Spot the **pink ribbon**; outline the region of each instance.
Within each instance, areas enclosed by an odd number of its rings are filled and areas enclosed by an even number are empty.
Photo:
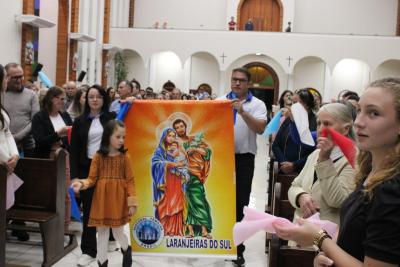
[[[235,246],[242,243],[258,232],[261,231],[265,231],[272,234],[276,233],[274,228],[273,223],[278,223],[282,227],[288,228],[299,227],[295,224],[286,219],[287,218],[278,217],[246,207],[244,207],[244,217],[242,221],[235,224],[233,231],[233,237]],[[334,223],[327,220],[320,220],[319,213],[317,213],[305,220],[317,225],[328,232],[329,235],[334,236],[337,230],[337,225]]]

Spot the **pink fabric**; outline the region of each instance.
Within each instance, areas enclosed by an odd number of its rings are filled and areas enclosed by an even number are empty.
[[[295,224],[284,218],[278,217],[246,207],[245,206],[244,211],[244,217],[242,221],[235,224],[233,231],[234,244],[237,245],[242,243],[255,234],[260,231],[265,231],[269,233],[275,233],[275,229],[273,226],[273,222],[278,222],[282,226],[290,228],[299,226]],[[336,235],[337,228],[336,224],[327,220],[320,220],[318,212],[306,220],[310,222],[319,226],[324,229],[332,236]]]
[[[15,173],[11,173],[7,178],[6,198],[6,211],[14,205],[15,197],[14,193],[23,183],[23,182]]]

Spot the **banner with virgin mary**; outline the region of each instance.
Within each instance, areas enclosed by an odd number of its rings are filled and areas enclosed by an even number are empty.
[[[131,157],[136,189],[139,201],[137,212],[132,218],[130,228],[132,251],[136,254],[171,256],[236,258],[236,248],[233,244],[232,230],[235,223],[236,211],[233,123],[233,111],[229,101],[166,101],[160,100],[145,101],[139,100],[134,102],[124,120],[127,132],[125,144]]]

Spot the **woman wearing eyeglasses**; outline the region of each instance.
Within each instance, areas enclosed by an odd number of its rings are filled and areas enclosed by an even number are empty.
[[[70,152],[71,176],[74,179],[84,179],[88,177],[90,167],[93,156],[99,150],[104,126],[107,122],[115,118],[116,114],[113,112],[109,112],[110,101],[107,92],[99,85],[94,85],[86,91],[86,99],[83,114],[76,118],[73,123],[72,132]],[[95,261],[97,252],[96,231],[96,227],[88,227],[88,223],[93,195],[93,188],[79,192],[82,203],[83,211],[83,230],[81,238],[81,245],[82,255],[78,261],[78,266],[86,266]]]

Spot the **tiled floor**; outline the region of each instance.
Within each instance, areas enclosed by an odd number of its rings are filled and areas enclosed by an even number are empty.
[[[181,267],[185,266],[204,267],[215,267],[232,266],[232,263],[221,259],[193,258],[185,258],[138,256],[133,256],[133,266],[154,267]],[[250,206],[263,211],[265,206],[267,186],[267,141],[262,137],[258,137],[258,153],[256,157],[256,166],[250,202]],[[35,246],[19,245],[11,243],[6,243],[6,257],[7,263],[14,264],[20,264],[35,267],[40,266],[42,259],[42,250],[40,246]],[[264,253],[265,239],[265,233],[260,232],[249,240],[245,242],[246,250],[244,255],[246,260],[246,267],[263,267],[267,266],[267,254]],[[57,267],[67,267],[76,266],[77,259],[81,254],[79,247],[52,266]],[[122,256],[120,252],[116,251],[108,254],[110,267],[117,267],[121,266]],[[80,225],[76,223],[70,226],[73,229],[79,229]],[[40,240],[39,235],[31,235],[31,239],[35,239]],[[98,265],[94,263],[90,266],[94,267]]]

